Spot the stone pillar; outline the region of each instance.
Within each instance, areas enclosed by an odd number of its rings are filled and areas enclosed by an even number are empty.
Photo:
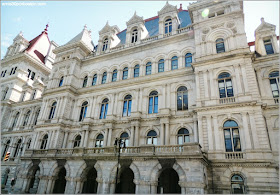
[[[151,182],[150,186],[151,184],[151,194],[157,194],[157,182]]]
[[[89,134],[89,130],[85,130],[85,135],[83,147],[87,147],[88,138]]]
[[[194,130],[194,142],[197,143],[198,141],[198,132],[197,127],[198,129],[197,124],[197,119],[193,119],[194,121],[193,120]]]
[[[48,176],[39,176],[40,180],[37,192],[37,194],[45,194],[47,190],[48,178]]]
[[[245,142],[245,148],[250,150],[251,148],[252,150],[251,139],[251,138],[248,127],[247,115],[246,113],[242,113],[243,126],[243,130],[245,131],[240,130],[241,135],[243,139]]]
[[[82,186],[81,183],[80,177],[77,181],[76,187],[75,194],[79,194],[82,193],[82,188],[80,187]]]
[[[65,178],[67,182],[65,190],[65,192],[63,193],[68,194],[74,194],[76,189],[77,182],[76,178],[69,177],[65,177]],[[79,177],[78,179],[80,179]]]
[[[64,133],[64,138],[62,148],[66,148],[67,144],[68,134],[69,134],[66,130]]]
[[[104,138],[104,146],[107,146],[107,142],[108,138],[107,140],[108,136],[108,128],[106,128]]]
[[[207,76],[207,71],[204,71],[203,74],[204,79],[203,77],[204,81],[204,85],[205,93],[205,98],[208,99],[209,95],[208,85]]]
[[[169,123],[165,123],[165,145],[169,145],[170,143],[170,131],[169,133],[170,128],[169,127]]]
[[[111,141],[112,137],[111,139],[112,135],[112,129],[110,126],[108,135],[107,144],[105,145],[110,146],[111,146],[111,145],[112,139]]]
[[[211,88],[210,86],[211,95],[211,99],[215,99],[216,96],[215,91],[214,83],[212,82],[214,82],[213,75],[213,71],[214,70],[210,69],[209,73],[210,83]]]
[[[208,143],[209,151],[211,150],[212,152],[213,148],[213,135],[212,128],[212,124],[211,120],[212,122],[212,118],[211,116],[207,116],[207,125],[208,139]]]
[[[245,66],[247,65],[244,64],[241,68],[242,76],[245,90],[245,94],[248,94],[249,90],[247,79],[246,71]]]
[[[199,76],[199,72],[195,72],[195,79],[196,85],[197,91],[196,89],[197,100],[200,100],[200,92],[199,88],[200,90]]]
[[[237,91],[237,95],[239,95],[243,94],[243,92],[241,84],[240,74],[239,67],[240,66],[236,65],[234,67],[236,77],[237,89],[238,93]]]
[[[202,119],[202,117],[200,116],[198,116],[198,131],[199,135],[198,136],[199,140],[198,140],[200,145],[202,149],[204,149],[204,145],[203,134]]]
[[[132,124],[131,129],[131,137],[130,142],[131,146],[134,146],[134,127]]]
[[[134,144],[135,146],[139,146],[139,126],[138,123],[135,127],[135,140]]]
[[[218,127],[217,116],[213,116],[213,124],[214,128],[215,142],[215,149],[219,151],[223,150],[222,149],[221,146],[221,142],[220,138],[221,138],[219,129]]]
[[[160,136],[160,145],[164,145],[164,123],[161,123]]]
[[[53,191],[53,184],[56,182],[54,181],[58,178],[54,177],[50,176],[51,177],[48,177],[47,187],[46,194],[51,194]]]
[[[254,149],[258,149],[260,148],[259,143],[258,135],[256,126],[255,121],[255,119],[253,115],[255,113],[249,113],[249,117],[251,126],[252,136],[254,145]]]

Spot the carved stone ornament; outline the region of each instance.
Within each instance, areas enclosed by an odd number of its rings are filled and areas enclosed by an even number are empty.
[[[229,22],[225,25],[229,28],[231,28],[235,26],[235,23],[233,22]]]
[[[158,13],[158,15],[162,15],[166,13],[173,12],[175,11],[176,13],[178,11],[176,6],[170,5],[167,1],[166,4]]]
[[[224,23],[220,23],[222,24],[218,24],[210,27],[212,28],[210,29],[214,29],[224,26]]]
[[[126,23],[127,25],[128,26],[134,24],[139,23],[141,23],[139,22],[144,23],[143,17],[138,16],[136,13],[137,12],[135,12],[131,19]]]
[[[209,33],[210,29],[208,28],[204,28],[202,31],[203,34],[205,34]]]

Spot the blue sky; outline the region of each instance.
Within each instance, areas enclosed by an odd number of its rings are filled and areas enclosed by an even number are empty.
[[[12,44],[13,38],[21,31],[23,32],[23,36],[29,41],[41,33],[45,27],[46,24],[49,23],[49,27],[48,31],[50,40],[54,40],[58,45],[62,45],[70,40],[80,32],[85,24],[92,32],[92,36],[94,44],[97,44],[98,36],[98,31],[101,30],[108,20],[110,25],[117,25],[122,30],[126,28],[126,22],[131,18],[136,10],[138,16],[143,16],[145,20],[150,17],[156,16],[158,11],[165,5],[166,1],[44,1],[46,5],[36,5],[30,6],[24,5],[18,6],[4,5],[4,3],[9,1],[1,1],[1,58],[3,58],[6,52],[7,47]],[[264,16],[264,20],[277,26],[276,32],[279,36],[279,1],[244,1],[245,25],[245,30],[247,34],[248,42],[254,41],[254,31],[260,23],[260,18]],[[181,2],[184,10],[188,8],[190,1],[169,1],[170,4],[175,5],[179,8]],[[36,3],[39,1],[23,1],[26,3]],[[20,1],[12,1],[16,2]]]

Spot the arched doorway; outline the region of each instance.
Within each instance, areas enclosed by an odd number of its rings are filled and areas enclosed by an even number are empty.
[[[58,178],[56,179],[53,191],[53,193],[63,194],[65,190],[66,182],[65,175],[66,177],[66,170],[63,166],[63,168],[61,168],[58,174]]]
[[[133,181],[134,179],[134,175],[133,171],[129,168],[125,168],[121,173],[118,184],[117,183],[116,193],[135,194],[135,185]]]
[[[172,168],[168,168],[164,170],[163,170],[160,175],[158,179],[158,183],[157,192],[159,194],[164,193],[164,194],[168,193],[177,194],[181,193],[181,188],[178,183],[179,181],[179,177],[176,171]]]
[[[33,170],[33,174],[31,175],[31,179],[28,190],[26,191],[32,194],[36,194],[37,192],[40,179],[39,178],[40,172],[40,168],[38,167]]]
[[[82,193],[89,193],[93,194],[92,193],[96,194],[97,192],[97,190],[98,184],[96,180],[97,176],[97,172],[95,168],[93,166],[88,172],[86,178],[86,180],[84,181]]]

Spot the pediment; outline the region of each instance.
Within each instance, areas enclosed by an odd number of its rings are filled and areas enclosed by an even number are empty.
[[[162,15],[166,13],[173,12],[178,12],[177,6],[175,6],[171,5],[167,2],[165,6],[158,12],[158,15]]]
[[[255,31],[255,32],[269,30],[275,31],[276,26],[272,24],[265,22],[263,18],[261,20],[262,22],[257,28]]]
[[[99,36],[100,35],[113,31],[112,30],[116,31],[116,33],[120,32],[119,28],[115,25],[113,26],[111,26],[108,24],[108,20],[106,24],[99,32]]]
[[[144,23],[143,17],[138,16],[136,13],[137,12],[135,12],[131,19],[127,22],[126,21],[127,26],[137,23],[141,22]]]

